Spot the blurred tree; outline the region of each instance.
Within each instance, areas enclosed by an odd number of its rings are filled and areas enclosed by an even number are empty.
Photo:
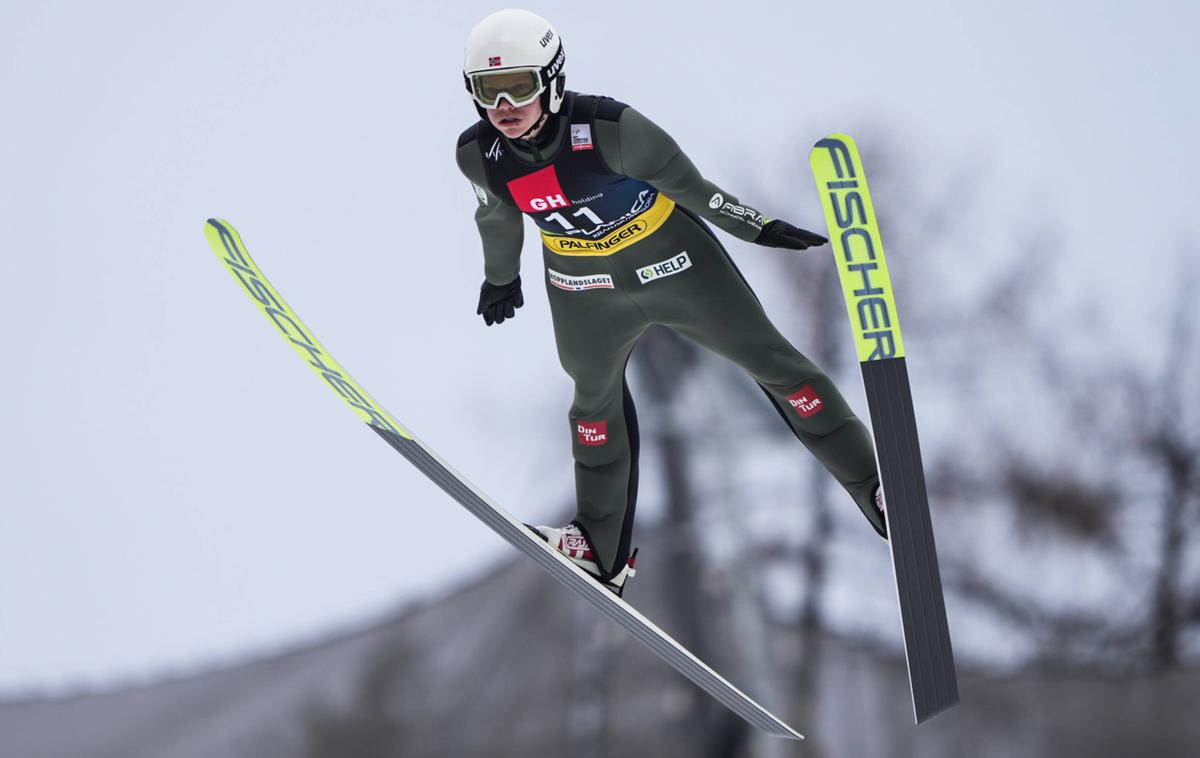
[[[1050,288],[1056,262],[1066,257],[1052,221],[1035,217],[1023,220],[1024,240],[1009,254],[980,260],[980,168],[921,165],[924,181],[914,183],[916,150],[900,147],[895,133],[856,126],[889,258],[906,340],[922,356],[912,367],[919,396],[927,386],[941,411],[956,414],[962,423],[922,437],[947,592],[996,614],[1032,640],[1035,658],[1093,664],[1172,666],[1179,660],[1179,644],[1200,614],[1200,593],[1188,578],[1189,546],[1196,541],[1194,517],[1200,452],[1195,386],[1199,386],[1192,276],[1179,289],[1166,366],[1099,362],[1094,350],[1075,356],[1075,340],[1062,340],[1046,320],[1088,324],[1093,333],[1104,333],[1104,322],[1091,313],[1099,304],[1082,302],[1073,319],[1054,312],[1064,300]],[[804,335],[798,344],[851,394],[856,393],[857,367],[849,360],[839,285],[826,255],[779,255],[772,259],[794,296],[790,331]],[[1032,549],[1050,565],[1071,566],[1078,550],[1104,557],[1147,579],[1127,579],[1129,602],[1117,612],[1092,598],[1067,605],[1041,596],[1037,588],[980,560],[985,555],[1026,555]],[[810,521],[802,546],[768,545],[766,556],[792,555],[804,580],[799,623],[820,628],[824,593],[836,523],[816,466],[800,517]],[[1159,538],[1147,545],[1128,531],[1132,509],[1150,499],[1158,504]],[[990,533],[981,551],[980,539],[962,539],[988,522],[988,509],[999,509],[1014,526],[1010,537]],[[807,173],[790,171],[784,187],[757,195],[807,196]],[[1135,613],[1140,598],[1149,598],[1149,611]],[[1114,344],[1101,355],[1121,355]]]
[[[1152,636],[1151,663],[1155,669],[1171,668],[1179,664],[1181,640],[1187,631],[1200,625],[1200,582],[1186,580],[1187,552],[1196,543],[1197,517],[1200,513],[1200,422],[1200,348],[1194,323],[1200,314],[1194,297],[1196,278],[1194,267],[1180,277],[1174,305],[1165,364],[1157,377],[1130,376],[1127,391],[1134,397],[1149,398],[1148,408],[1131,419],[1134,443],[1161,476],[1158,559],[1154,574],[1149,622]]]
[[[1009,507],[1026,539],[1044,541],[1055,536],[1106,556],[1125,578],[1120,593],[1124,601],[1116,607],[1064,608],[1039,602],[996,577],[984,579],[979,570],[959,562],[956,566],[956,586],[968,597],[1003,611],[1040,640],[1039,658],[1119,668],[1170,668],[1180,663],[1180,641],[1194,621],[1184,609],[1197,590],[1197,581],[1186,572],[1188,548],[1197,541],[1194,516],[1200,441],[1196,433],[1200,402],[1187,388],[1200,384],[1192,286],[1184,284],[1176,295],[1165,364],[1155,365],[1123,360],[1119,350],[1105,351],[1106,360],[1084,363],[1057,347],[1046,331],[1035,331],[1028,322],[1010,318],[1006,331],[1023,331],[1022,339],[1036,346],[1026,367],[1058,412],[1040,423],[1063,430],[1063,438],[1055,454],[1027,447],[1009,420],[995,414],[989,423],[996,465],[966,473],[961,461],[940,460],[939,486],[963,496],[969,491],[1001,499]],[[1143,539],[1141,513],[1158,510],[1150,530],[1158,539]],[[1070,552],[1060,547],[1066,567]]]

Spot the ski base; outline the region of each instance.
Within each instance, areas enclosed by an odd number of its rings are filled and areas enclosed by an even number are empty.
[[[874,437],[877,442],[877,458],[886,505],[886,516],[899,602],[916,722],[921,723],[959,702],[955,667],[934,540],[906,363],[903,357],[867,362],[861,365]]]

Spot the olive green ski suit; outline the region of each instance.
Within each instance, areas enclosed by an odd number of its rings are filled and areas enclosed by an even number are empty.
[[[534,142],[506,139],[487,122],[479,121],[460,136],[456,157],[460,170],[472,182],[479,204],[475,216],[483,243],[486,279],[499,286],[518,277],[524,212],[532,217],[542,234],[546,284],[560,362],[576,386],[569,419],[576,474],[577,510],[574,520],[589,538],[606,577],[620,569],[629,556],[637,488],[638,433],[633,401],[625,380],[626,363],[641,334],[652,324],[663,325],[740,365],[765,391],[797,436],[848,492],[880,533],[884,527],[871,501],[878,479],[871,437],[829,378],[779,333],[734,264],[702,217],[744,241],[755,241],[766,221],[761,214],[704,179],[668,134],[632,108],[612,100],[571,93]]]

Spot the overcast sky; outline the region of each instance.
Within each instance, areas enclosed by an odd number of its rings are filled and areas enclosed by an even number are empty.
[[[512,511],[532,521],[558,516],[574,488],[564,419],[572,390],[556,359],[536,250],[525,252],[526,306],[515,321],[487,330],[473,313],[482,270],[470,189],[453,166],[454,139],[475,117],[460,75],[462,43],[473,22],[501,6],[491,3],[215,2],[7,3],[0,6],[0,215],[5,233],[0,260],[0,332],[8,362],[0,405],[0,693],[112,684],[237,658],[369,617],[480,571],[509,549],[360,425],[279,340],[207,249],[201,223],[214,214],[234,222],[266,274],[358,380],[426,442]],[[988,220],[971,255],[1002,256],[1024,221],[1052,216],[1067,234],[1062,295],[1093,293],[1111,308],[1116,349],[1153,350],[1164,281],[1181,246],[1200,238],[1194,205],[1198,12],[1195,3],[688,3],[686,14],[657,3],[541,3],[565,40],[569,86],[629,101],[672,133],[708,177],[772,215],[815,226],[820,215],[810,180],[801,195],[760,197],[722,178],[761,175],[764,187],[806,170],[804,146],[870,117],[892,126],[925,169],[913,182],[931,181],[952,166],[977,163],[987,176]],[[724,239],[753,282],[766,257],[787,254]],[[764,286],[768,310],[785,295]]]

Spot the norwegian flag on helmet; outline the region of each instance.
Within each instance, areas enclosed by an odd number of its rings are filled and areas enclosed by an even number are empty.
[[[497,67],[501,65],[501,56],[496,56],[494,57],[489,57],[488,62],[489,60],[489,67]]]

